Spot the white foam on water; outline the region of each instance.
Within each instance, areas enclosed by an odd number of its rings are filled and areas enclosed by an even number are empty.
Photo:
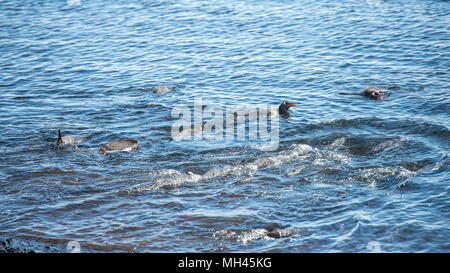
[[[243,216],[256,215],[258,211],[248,209],[246,208],[237,208],[235,209],[197,209],[189,211],[183,212],[183,215],[188,214],[186,215],[192,216],[213,217],[230,217],[228,218],[235,217]]]
[[[335,140],[330,144],[326,146],[327,148],[332,149],[338,147],[344,146],[345,142],[347,139],[347,137],[340,137]]]
[[[151,183],[141,186],[135,187],[127,192],[142,192],[161,189],[161,188],[170,187],[175,188],[181,185],[188,183],[195,183],[199,182],[202,178],[202,176],[191,172],[185,173],[180,172],[176,170],[170,169],[163,169],[165,170],[158,171],[154,173],[150,173],[149,175],[155,177]]]
[[[217,240],[228,240],[242,242],[240,243],[246,244],[249,242],[257,240],[270,240],[274,239],[272,238],[267,235],[268,231],[267,230],[262,228],[257,228],[259,229],[254,229],[241,231],[238,233],[234,231],[230,231],[225,229],[217,231],[213,234],[213,237]]]
[[[245,164],[247,165],[227,166],[220,168],[214,168],[202,175],[202,179],[206,179],[219,177],[228,176],[246,176],[253,177],[253,176],[256,172],[258,168],[255,165],[251,164]]]
[[[261,239],[265,240],[269,240],[274,239],[268,236],[267,237],[268,231],[264,229],[253,229],[248,231],[244,231],[239,235],[237,237],[237,241],[241,242],[244,244],[248,243],[248,242]]]
[[[302,156],[314,149],[310,146],[305,144],[294,144],[287,150],[282,151],[276,155],[272,156],[264,157],[259,159],[255,162],[256,166],[260,169],[273,167],[281,165],[285,163],[293,161],[302,159]]]
[[[395,166],[393,167],[384,167],[365,169],[360,170],[360,175],[361,179],[367,182],[371,187],[375,187],[378,180],[386,178],[393,177],[397,179],[413,178],[418,172],[411,171],[401,166]]]
[[[212,235],[218,240],[234,240],[246,244],[253,241],[260,240],[273,240],[277,239],[290,237],[303,234],[305,231],[302,229],[295,228],[291,228],[279,230],[278,229],[270,232],[263,228],[254,228],[256,229],[244,230],[237,232],[224,229],[217,231]],[[291,241],[296,239],[294,238],[290,238]]]
[[[75,145],[76,143],[84,141],[87,138],[84,136],[63,136],[62,139],[62,143],[64,144],[71,145]]]
[[[289,175],[295,175],[299,173],[309,166],[326,166],[340,164],[347,162],[351,159],[347,156],[333,151],[319,150],[305,144],[292,144],[288,149],[281,151],[276,154],[263,157],[256,160],[250,163],[238,165],[229,165],[213,168],[202,175],[189,172],[185,173],[172,169],[166,169],[148,173],[152,180],[149,184],[133,188],[128,192],[140,192],[159,189],[167,187],[175,188],[184,184],[191,183],[198,183],[204,180],[225,177],[232,177],[237,178],[240,183],[251,181],[258,170],[271,168],[281,166],[288,164],[292,166],[284,171]]]

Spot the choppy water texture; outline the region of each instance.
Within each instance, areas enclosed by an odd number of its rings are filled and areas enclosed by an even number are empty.
[[[37,251],[65,251],[68,241],[78,241],[82,252],[116,251],[121,252],[199,251],[210,252],[246,251],[259,252],[362,252],[367,251],[450,252],[449,97],[450,2],[437,0],[335,1],[137,1],[82,1],[0,1],[0,180],[0,238],[15,238],[10,247],[28,247]],[[298,103],[290,111],[292,117],[280,119],[280,143],[277,151],[262,151],[251,141],[173,141],[170,136],[173,105],[192,105],[199,96],[208,104],[219,106],[264,104],[277,105],[284,99]],[[96,152],[101,145],[118,138],[132,138],[141,142],[138,150],[104,156]],[[356,95],[370,85],[389,90],[389,96],[380,102]],[[78,136],[80,141],[56,150],[55,143],[59,127],[65,136]],[[152,92],[156,86],[171,86],[170,91],[160,95]]]

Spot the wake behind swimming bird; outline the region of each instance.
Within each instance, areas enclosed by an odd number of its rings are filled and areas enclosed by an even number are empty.
[[[125,138],[123,139],[116,140],[108,143],[101,147],[99,151],[104,153],[103,154],[105,155],[109,153],[122,152],[122,151],[129,152],[130,152],[136,149],[139,145],[139,141],[133,139]]]

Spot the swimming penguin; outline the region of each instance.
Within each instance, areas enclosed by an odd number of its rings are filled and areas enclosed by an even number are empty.
[[[176,88],[173,86],[157,86],[152,88],[153,92],[157,94],[163,94],[167,92],[174,91]]]
[[[296,105],[296,103],[292,103],[285,101],[283,101],[278,108],[278,111],[280,115],[284,115],[289,114],[288,109],[289,111],[289,108],[295,105]]]
[[[101,147],[99,151],[103,152],[104,155],[111,153],[119,152],[123,151],[130,152],[135,149],[139,146],[139,142],[137,140],[125,138],[123,139],[116,140],[108,143]]]
[[[76,146],[76,143],[84,140],[85,139],[84,137],[74,136],[66,136],[62,137],[62,135],[60,129],[58,129],[58,134],[57,147],[59,148],[63,146],[64,145],[72,145]]]
[[[374,87],[368,87],[363,91],[362,95],[372,99],[381,100],[385,94],[384,93],[384,92],[379,90],[378,88]]]
[[[289,112],[288,113],[289,108],[297,104],[293,103],[292,103],[285,101],[284,101],[277,107],[273,107],[266,109],[260,109],[247,112],[243,113],[235,113],[235,117],[238,115],[244,116],[247,115],[252,116],[256,115],[277,116],[277,115],[288,116]]]

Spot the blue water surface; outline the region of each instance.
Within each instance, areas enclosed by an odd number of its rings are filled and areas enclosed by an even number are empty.
[[[0,1],[0,200],[0,239],[14,237],[14,246],[42,252],[65,252],[68,241],[77,241],[84,252],[450,252],[450,174],[448,153],[450,146],[449,76],[450,58],[450,2],[437,0],[295,1],[252,0],[94,1],[16,1]],[[262,150],[253,141],[189,140],[175,141],[171,138],[172,110],[177,105],[191,106],[200,97],[206,105],[225,106],[277,105],[286,100],[297,103],[290,111],[291,116],[280,118],[279,146],[275,151]],[[97,152],[101,145],[119,138],[133,138],[140,142],[139,150],[105,155]],[[56,149],[57,129],[65,135],[81,136],[84,141]],[[367,86],[377,86],[388,94],[383,100],[372,100],[360,95]],[[161,95],[150,92],[154,86],[174,86],[175,90]],[[273,236],[274,231],[284,231],[283,236]]]

